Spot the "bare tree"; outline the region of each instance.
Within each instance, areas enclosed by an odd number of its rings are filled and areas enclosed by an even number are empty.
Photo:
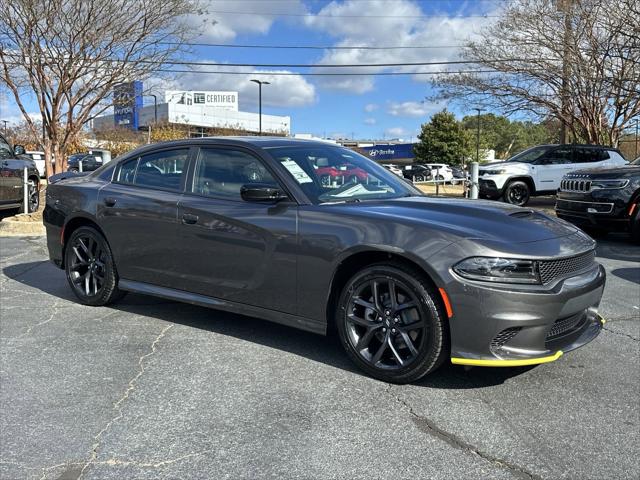
[[[539,118],[556,118],[561,122],[562,130],[570,132],[573,140],[616,145],[623,130],[640,111],[640,27],[639,0],[515,0],[505,6],[497,23],[482,32],[480,40],[467,44],[461,56],[483,70],[492,69],[495,73],[481,74],[443,75],[436,81],[442,97],[460,100],[498,109],[506,114],[523,113]]]
[[[185,41],[194,29],[189,25],[190,15],[197,13],[197,0],[13,0],[0,3],[0,85],[11,93],[33,135],[42,139],[42,148],[45,152],[47,175],[53,174],[51,159],[55,157],[55,173],[66,170],[67,145],[72,144],[84,125],[113,104],[112,93],[114,86],[129,81],[143,79],[163,68],[163,64],[182,53]],[[28,98],[36,99],[41,115],[41,122],[36,123],[28,116]]]

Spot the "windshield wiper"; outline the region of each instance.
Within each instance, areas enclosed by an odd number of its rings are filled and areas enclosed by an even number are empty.
[[[329,204],[348,203],[357,203],[361,202],[361,200],[357,198],[349,198],[351,199],[338,200],[334,200],[321,202],[321,204]]]

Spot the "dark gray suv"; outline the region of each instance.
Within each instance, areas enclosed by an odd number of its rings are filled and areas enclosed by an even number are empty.
[[[25,151],[24,147],[17,145],[14,147],[0,134],[0,210],[18,210],[24,208],[24,169],[27,168],[27,193],[28,211],[33,212],[37,210],[39,206],[39,194],[40,180],[38,171],[35,162],[24,155]]]
[[[399,383],[415,381],[447,361],[462,365],[507,366],[547,363],[597,337],[602,327],[597,311],[605,283],[605,271],[595,260],[595,242],[571,224],[537,212],[495,202],[428,198],[407,182],[353,151],[324,143],[280,138],[203,138],[145,146],[91,173],[55,181],[48,188],[44,216],[50,258],[65,271],[71,288],[82,304],[101,306],[117,300],[125,291],[137,292],[246,314],[322,334],[335,328],[347,353],[360,368],[376,378]],[[323,168],[360,170],[343,182],[321,182]]]

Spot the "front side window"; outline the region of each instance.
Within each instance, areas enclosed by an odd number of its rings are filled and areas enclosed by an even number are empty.
[[[223,197],[234,200],[241,200],[240,190],[243,185],[259,183],[277,186],[277,182],[259,159],[245,152],[228,149],[216,148],[202,148],[197,159],[191,191],[201,195]]]
[[[534,147],[526,150],[515,155],[507,160],[507,162],[533,163],[547,153],[552,147],[546,147]]]
[[[5,159],[12,158],[13,156],[13,150],[9,144],[7,143],[3,137],[0,137],[0,159]]]
[[[266,149],[299,185],[312,202],[316,204],[375,199],[386,199],[420,195],[419,191],[411,187],[400,178],[374,162],[351,150],[335,146],[313,146],[278,147]]]
[[[161,189],[180,190],[181,179],[184,172],[188,155],[188,149],[178,149],[153,153],[129,160],[121,165],[118,175],[118,182]]]
[[[568,148],[561,147],[556,149],[549,152],[542,158],[540,163],[544,165],[568,164],[572,163],[572,149]]]

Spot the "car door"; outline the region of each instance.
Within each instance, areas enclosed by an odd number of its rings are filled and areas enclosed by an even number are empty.
[[[118,271],[121,278],[177,289],[180,282],[176,276],[175,261],[181,247],[178,241],[177,205],[184,187],[189,148],[182,148],[163,149],[125,160],[117,168],[112,182],[101,189],[98,196],[97,217],[113,251]]]
[[[569,146],[561,146],[549,151],[535,162],[534,172],[535,172],[534,178],[536,183],[536,190],[541,191],[554,191],[559,188],[562,177],[567,173],[575,169],[573,161],[573,149]]]
[[[5,203],[16,203],[22,200],[22,182],[21,169],[18,167],[23,163],[15,159],[13,148],[9,144],[1,135],[0,138],[0,202]]]
[[[289,313],[295,313],[297,245],[297,204],[291,200],[275,203],[261,203],[244,201],[239,192],[243,185],[254,183],[279,184],[274,174],[263,161],[252,153],[238,148],[212,146],[201,148],[194,159],[187,187],[178,209],[181,249],[178,266],[185,290],[208,296]]]

